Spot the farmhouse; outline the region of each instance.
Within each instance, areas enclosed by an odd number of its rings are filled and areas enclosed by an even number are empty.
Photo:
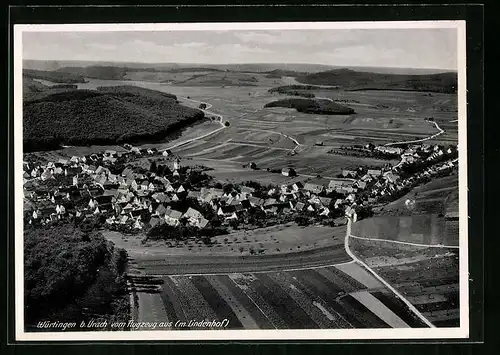
[[[357,175],[357,171],[351,170],[343,170],[342,172],[342,176],[345,177],[350,177],[355,178]]]
[[[175,226],[179,225],[180,221],[180,219],[182,216],[183,215],[182,212],[175,210],[170,210],[169,212],[165,214],[165,221],[168,225]]]
[[[162,220],[158,217],[154,216],[156,217],[152,217],[149,222],[150,227],[153,228],[158,225],[161,225],[162,224]]]
[[[265,201],[266,200],[257,197],[251,196],[247,198],[249,202],[252,207],[260,207],[264,205]]]
[[[221,206],[217,212],[217,213],[219,216],[223,216],[227,219],[233,219],[237,218],[236,209],[234,206],[228,205],[230,206]]]
[[[292,177],[297,175],[295,170],[292,168],[287,167],[282,169],[281,174],[285,176]]]
[[[383,153],[395,155],[400,155],[403,153],[403,149],[402,148],[394,147],[382,146],[378,146],[374,149]]]
[[[351,181],[341,180],[330,180],[328,185],[328,189],[330,190],[334,190],[342,188],[348,188],[353,186],[355,182]]]
[[[367,171],[367,175],[377,177],[382,175],[382,171],[377,169],[370,169]]]
[[[184,213],[183,218],[186,218],[191,225],[199,227],[203,224],[203,227],[200,228],[202,228],[207,225],[208,222],[200,212],[190,207],[189,207],[187,211]]]

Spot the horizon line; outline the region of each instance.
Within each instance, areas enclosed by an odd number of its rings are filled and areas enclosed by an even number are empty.
[[[142,62],[130,60],[131,61],[109,60],[97,60],[75,59],[40,59],[22,58],[23,61],[26,60],[42,62],[56,61],[67,62],[79,62],[102,63],[127,64],[159,65],[164,64],[191,65],[204,65],[206,66],[217,65],[221,66],[226,65],[281,65],[308,65],[315,66],[313,65],[322,66],[352,68],[373,68],[396,69],[430,70],[440,70],[454,72],[458,72],[458,69],[446,68],[416,67],[394,66],[374,66],[352,65],[344,65],[316,63],[291,63],[269,62],[248,62],[226,63],[214,63],[192,62]]]

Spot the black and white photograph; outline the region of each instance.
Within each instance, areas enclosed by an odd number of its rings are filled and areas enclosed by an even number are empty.
[[[16,340],[132,340],[415,339],[466,338],[468,334],[467,136],[464,21],[314,22],[14,25],[15,176]]]

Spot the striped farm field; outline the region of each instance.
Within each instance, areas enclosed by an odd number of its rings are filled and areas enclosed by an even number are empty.
[[[460,326],[459,301],[459,273],[458,248],[416,246],[394,243],[390,241],[370,240],[355,238],[350,238],[350,246],[352,251],[379,275],[401,293],[425,317],[437,327],[456,327]]]
[[[158,277],[161,284],[156,293],[139,293],[139,321],[171,322],[173,329],[201,329],[185,325],[191,320],[222,321],[228,319],[228,329],[308,329],[389,328],[423,327],[392,293],[382,287],[381,283],[364,280],[370,276],[359,271],[362,267],[352,262],[340,265],[297,270],[270,272],[186,275]],[[147,310],[141,312],[141,307],[147,307]]]

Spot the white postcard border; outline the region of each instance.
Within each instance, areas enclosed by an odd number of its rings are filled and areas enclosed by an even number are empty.
[[[469,337],[468,236],[467,169],[466,56],[466,44],[465,21],[407,21],[353,22],[308,22],[220,23],[104,24],[74,24],[14,25],[14,163],[15,219],[15,326],[16,340],[21,341],[144,341],[173,340],[180,341],[193,340],[197,341],[208,340],[358,340],[385,339],[461,339]],[[129,31],[228,31],[244,30],[367,29],[424,29],[451,28],[457,30],[458,95],[459,173],[459,215],[460,327],[454,328],[368,329],[270,330],[202,330],[134,331],[44,332],[24,332],[24,280],[23,219],[22,136],[23,138],[22,119],[22,36],[22,32]]]

